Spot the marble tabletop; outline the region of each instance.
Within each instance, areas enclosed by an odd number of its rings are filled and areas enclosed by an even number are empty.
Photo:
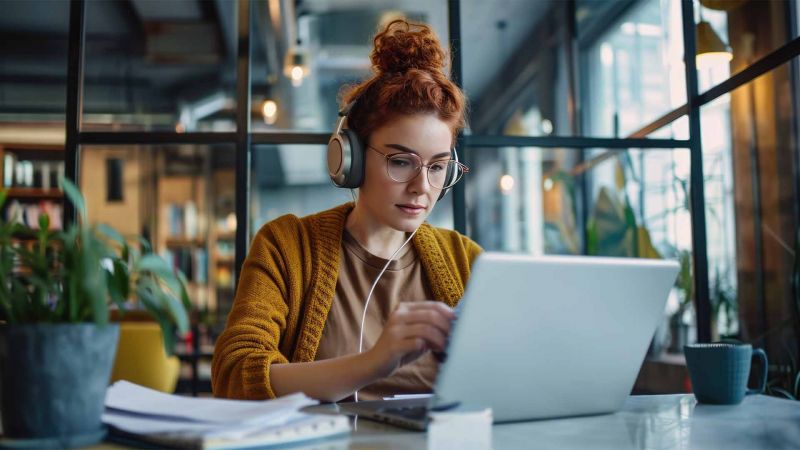
[[[630,396],[620,412],[606,415],[502,424],[492,426],[492,449],[629,449],[770,449],[800,449],[800,402],[759,395],[746,397],[741,405],[725,406],[698,404],[693,395]],[[409,431],[361,419],[353,422],[354,430],[349,439],[317,444],[301,449],[417,449],[428,448],[427,433]],[[316,412],[334,412],[333,405],[319,405]]]
[[[741,405],[725,406],[698,404],[692,394],[629,397],[620,412],[605,415],[501,424],[492,426],[491,450],[538,449],[617,449],[692,449],[757,450],[800,449],[800,402],[759,395],[746,397]],[[454,448],[446,445],[436,448],[429,446],[427,433],[411,431],[363,419],[353,419],[353,432],[346,438],[327,440],[291,448],[297,450],[385,449],[396,450]],[[327,404],[310,407],[314,413],[336,414],[336,405]],[[94,447],[94,449],[123,449],[127,447],[107,442]]]

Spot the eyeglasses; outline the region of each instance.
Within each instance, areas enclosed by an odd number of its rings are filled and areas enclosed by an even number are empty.
[[[373,147],[368,145],[367,147],[386,158],[386,165],[387,173],[392,180],[398,182],[407,182],[415,178],[420,172],[423,166],[427,168],[427,175],[430,185],[438,189],[446,189],[451,187],[457,183],[464,174],[469,172],[469,168],[465,165],[459,162],[452,160],[445,160],[435,161],[429,164],[423,164],[421,158],[415,154],[404,152],[387,155],[378,150]],[[454,174],[451,180],[448,180],[448,174]]]

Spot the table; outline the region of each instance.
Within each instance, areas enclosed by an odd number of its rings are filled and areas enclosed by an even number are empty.
[[[607,415],[494,425],[492,432],[493,450],[542,448],[551,449],[701,449],[722,448],[726,450],[741,449],[800,449],[800,402],[785,400],[761,395],[746,397],[741,405],[725,406],[698,404],[692,394],[629,397],[620,412]],[[426,433],[408,431],[362,419],[353,423],[357,428],[343,448],[360,449],[368,448],[385,449],[418,449],[426,447]],[[331,405],[321,405],[315,408],[331,410]]]
[[[723,406],[698,404],[692,394],[630,396],[620,411],[614,414],[595,416],[535,421],[495,425],[492,430],[492,450],[519,449],[645,449],[767,449],[771,450],[800,448],[800,402],[759,395],[746,397],[741,405]],[[352,421],[355,429],[349,438],[292,448],[305,450],[374,449],[423,449],[427,447],[426,433],[410,431],[362,419]],[[335,405],[319,405],[312,408],[315,413],[335,413]],[[113,449],[125,448],[112,444],[104,444],[96,448]]]

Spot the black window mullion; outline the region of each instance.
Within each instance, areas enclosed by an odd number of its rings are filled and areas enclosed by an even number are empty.
[[[451,55],[451,80],[461,89],[463,85],[462,48],[461,44],[460,9],[460,0],[448,0],[448,28],[449,44]],[[454,227],[456,231],[466,235],[467,231],[466,190],[466,184],[470,178],[465,177],[462,182],[455,185],[452,194]],[[463,131],[460,131],[456,139],[455,147],[461,161],[469,165],[469,156],[464,144],[463,135]]]
[[[710,305],[705,210],[702,145],[701,140],[700,113],[700,104],[698,90],[698,81],[696,65],[696,52],[694,12],[694,7],[691,0],[682,0],[682,9],[685,73],[689,110],[688,115],[690,127],[689,144],[691,158],[690,191],[691,218],[693,250],[693,269],[695,293],[695,308],[697,323],[697,342],[709,342],[711,338]]]
[[[237,288],[239,276],[247,251],[249,235],[249,196],[251,162],[250,105],[250,84],[251,80],[250,49],[251,45],[250,26],[250,20],[251,4],[249,0],[238,0],[237,29],[237,76],[236,97],[237,101],[236,122],[236,180],[235,208],[236,220],[235,255],[235,277]]]
[[[83,79],[84,57],[85,23],[85,0],[75,0],[70,3],[70,13],[68,53],[67,86],[65,135],[65,178],[73,182],[77,185],[79,177],[79,137],[83,108]],[[64,204],[63,221],[64,227],[76,220],[75,206],[65,197]]]

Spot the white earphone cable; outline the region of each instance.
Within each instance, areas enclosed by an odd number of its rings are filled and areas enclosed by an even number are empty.
[[[396,256],[408,243],[419,229],[418,227],[395,252],[391,256],[383,268],[374,281],[371,287],[367,297],[362,315],[360,330],[358,354],[362,353],[363,349],[363,342],[364,334],[363,334],[367,309],[374,290],[378,282]],[[356,390],[354,394],[354,400],[358,403],[358,390]]]

